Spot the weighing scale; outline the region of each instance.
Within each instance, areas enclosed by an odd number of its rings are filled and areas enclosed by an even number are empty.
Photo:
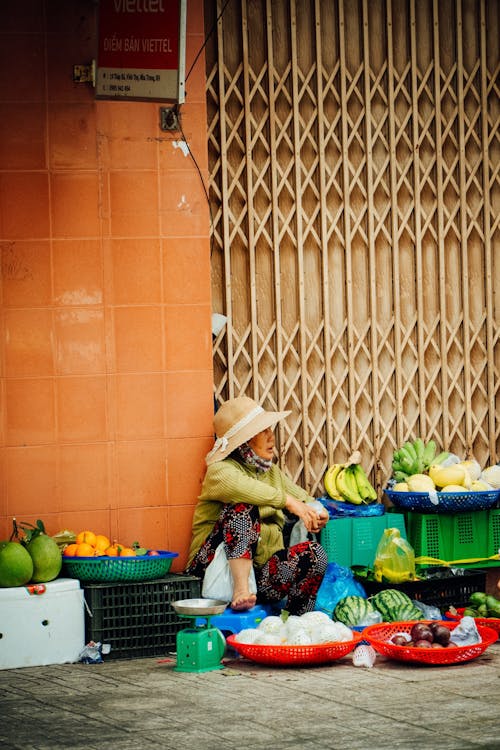
[[[176,638],[177,663],[174,671],[199,673],[224,668],[221,662],[225,652],[226,644],[225,638],[219,629],[211,625],[210,618],[215,615],[221,614],[227,607],[227,603],[219,600],[207,599],[189,599],[173,602],[172,607],[182,617],[192,621],[193,626],[178,631]]]

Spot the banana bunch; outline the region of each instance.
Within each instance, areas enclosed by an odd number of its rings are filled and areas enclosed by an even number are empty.
[[[426,473],[431,465],[439,465],[450,455],[445,450],[436,456],[436,443],[432,440],[426,443],[420,438],[417,438],[413,441],[408,441],[398,450],[393,453],[393,458],[392,465],[393,475],[397,482],[406,482],[409,476]]]
[[[324,476],[324,482],[325,490],[332,499],[343,502],[348,502],[359,505],[363,503],[368,504],[377,499],[377,492],[371,484],[365,472],[360,463],[349,463],[343,464],[337,463],[328,468]]]

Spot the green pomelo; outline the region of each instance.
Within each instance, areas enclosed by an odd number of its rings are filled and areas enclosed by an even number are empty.
[[[56,542],[49,536],[45,534],[40,534],[31,541],[27,546],[27,550],[32,559],[33,565],[33,573],[30,581],[36,583],[42,583],[50,581],[56,578],[61,570],[62,564],[62,554]]]
[[[3,541],[0,544],[0,586],[1,588],[22,586],[31,580],[34,568],[32,558],[24,546],[17,542]]]

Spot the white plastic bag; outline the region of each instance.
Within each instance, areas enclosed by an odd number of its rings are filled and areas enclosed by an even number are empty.
[[[202,587],[202,597],[205,598],[231,602],[233,595],[233,579],[222,542],[217,548],[213,559],[205,571]],[[249,591],[252,595],[257,593],[257,587],[253,565],[250,570],[249,579]]]
[[[308,532],[302,520],[298,520],[292,528],[289,544],[290,547],[308,540]],[[322,503],[318,499],[308,503],[309,507],[313,507],[317,512],[319,516],[328,513]],[[317,540],[317,534],[312,534],[313,539]]]
[[[451,632],[451,639],[455,645],[463,647],[481,642],[481,637],[479,634],[476,623],[473,617],[469,616],[463,616],[459,623]]]

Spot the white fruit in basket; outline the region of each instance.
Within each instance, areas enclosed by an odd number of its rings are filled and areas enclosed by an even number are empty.
[[[258,630],[254,628],[248,628],[242,630],[235,635],[235,641],[246,644],[251,644],[255,643],[258,638],[260,634]]]
[[[297,630],[288,636],[286,640],[286,644],[291,645],[311,645],[313,642],[312,638],[306,630]]]
[[[257,637],[254,643],[260,645],[280,645],[283,643],[283,639],[278,634],[262,632],[263,631],[257,631],[258,633]]]
[[[313,644],[320,644],[330,642],[336,642],[339,640],[338,636],[338,632],[333,623],[329,625],[324,625],[314,629],[310,634]]]
[[[312,612],[307,612],[300,616],[301,622],[304,628],[309,631],[319,626],[326,625],[330,624],[332,621],[330,616],[324,612],[318,611],[310,611]]]
[[[285,629],[287,636],[289,636],[298,631],[305,630],[304,625],[301,619],[301,616],[294,615],[290,615],[286,621],[285,625]]]
[[[500,465],[496,465],[488,466],[483,471],[481,475],[481,479],[486,482],[494,489],[500,489]]]
[[[414,474],[408,478],[407,483],[410,492],[427,492],[435,489],[435,484],[433,480],[429,475],[421,474]]]
[[[276,634],[281,635],[284,629],[284,624],[282,620],[279,616],[268,616],[261,621],[258,625],[258,630],[267,633]]]
[[[341,622],[336,621],[333,623],[336,629],[337,636],[337,640],[342,642],[349,641],[353,639],[353,631],[348,626]]]

